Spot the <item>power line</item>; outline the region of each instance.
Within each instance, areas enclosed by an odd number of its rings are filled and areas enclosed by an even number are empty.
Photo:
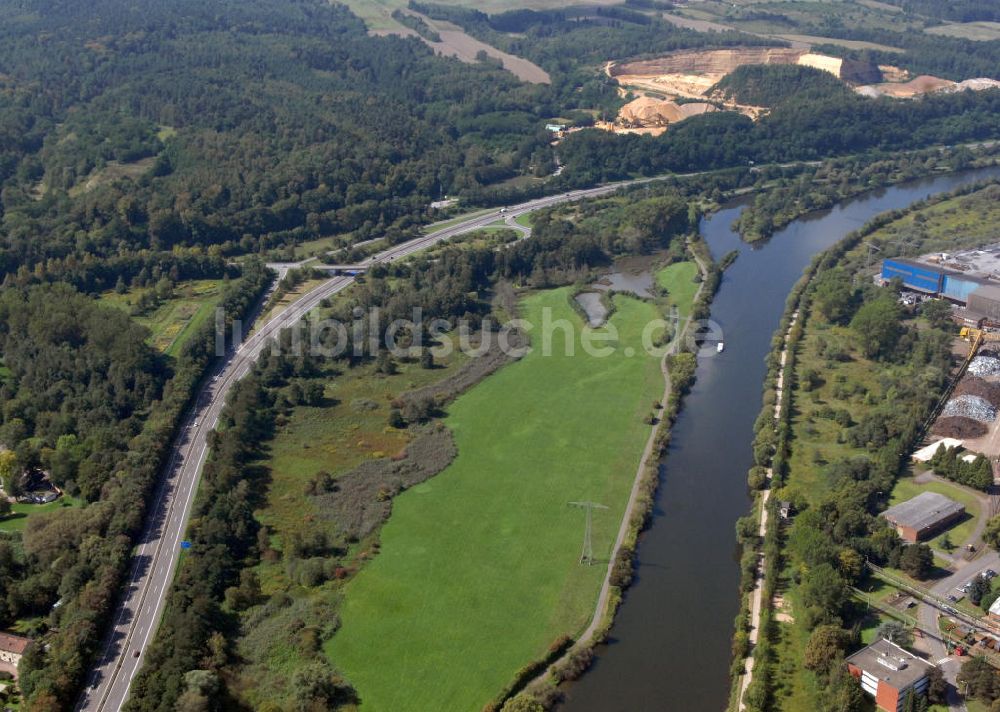
[[[608,507],[601,504],[589,501],[583,501],[579,502],[568,502],[570,506],[581,508],[585,510],[585,529],[582,552],[580,560],[580,564],[592,565],[594,561],[592,545],[592,513],[594,509],[608,509]]]

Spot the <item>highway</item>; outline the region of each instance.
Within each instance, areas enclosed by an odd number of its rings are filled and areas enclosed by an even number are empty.
[[[294,324],[325,299],[353,284],[353,276],[338,276],[324,282],[284,310],[272,316],[237,348],[231,349],[209,375],[196,397],[195,405],[180,426],[170,456],[147,511],[147,523],[136,544],[129,573],[98,660],[88,676],[76,709],[82,712],[103,712],[121,709],[127,699],[131,685],[143,663],[145,652],[158,626],[181,551],[181,545],[207,452],[208,434],[214,429],[231,387],[248,372],[271,338]],[[647,184],[670,178],[683,178],[710,172],[701,171],[685,175],[677,174],[617,182],[535,199],[499,210],[485,211],[431,231],[426,235],[385,249],[358,263],[368,266],[400,259],[445,240],[502,221],[528,235],[530,230],[513,222],[518,216],[554,205],[610,194],[623,187]],[[303,263],[277,263],[271,266],[281,275]],[[819,162],[793,162],[782,166],[815,165]]]
[[[201,470],[207,455],[209,433],[214,429],[231,387],[247,374],[272,337],[294,324],[322,301],[352,284],[355,277],[339,276],[324,282],[284,310],[270,318],[237,348],[232,348],[210,374],[196,398],[195,405],[180,426],[171,455],[149,507],[146,526],[136,545],[126,584],[95,667],[89,675],[77,707],[80,712],[103,712],[121,709],[127,699],[132,681],[142,666],[145,652],[159,624],[181,551],[181,544],[197,489]],[[478,229],[504,218],[509,224],[517,216],[553,205],[609,194],[626,185],[650,182],[656,178],[622,182],[540,198],[507,208],[504,212],[490,211],[433,231],[426,235],[388,248],[362,261],[363,265],[391,262],[452,237]],[[274,284],[264,300],[274,291]]]

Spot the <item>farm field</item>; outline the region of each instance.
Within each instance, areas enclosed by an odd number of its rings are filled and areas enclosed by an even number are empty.
[[[381,535],[381,553],[345,588],[341,630],[325,645],[329,658],[357,689],[366,710],[479,709],[512,680],[518,668],[541,656],[560,635],[578,633],[590,618],[605,566],[582,567],[579,560],[584,524],[583,512],[567,503],[589,499],[609,506],[594,515],[593,538],[596,559],[606,561],[650,426],[643,421],[662,382],[657,358],[625,355],[625,346],[639,350],[642,327],[658,315],[655,305],[619,295],[610,321],[619,331],[618,347],[610,358],[588,357],[576,342],[575,355],[565,355],[566,331],[555,331],[551,356],[542,356],[537,327],[533,333],[534,351],[475,387],[452,404],[446,424],[453,430],[459,454],[451,466],[435,478],[400,495]],[[581,330],[581,319],[569,304],[570,288],[535,293],[523,301],[523,317],[539,325],[545,309]]]
[[[177,284],[172,296],[147,312],[133,317],[139,323],[149,328],[152,333],[150,343],[161,352],[176,357],[186,341],[202,323],[211,318],[213,311],[221,296],[224,280],[194,280]],[[131,289],[123,295],[110,290],[101,295],[100,300],[104,303],[130,312],[143,293],[153,291],[153,288]]]
[[[460,27],[451,23],[431,20],[425,17],[425,21],[439,34],[441,41],[427,43],[439,54],[456,57],[464,62],[471,63],[477,62],[476,55],[481,51],[486,53],[489,57],[501,61],[504,67],[520,79],[527,82],[548,84],[551,80],[549,74],[540,67],[526,59],[509,54],[470,36]]]
[[[423,40],[438,54],[455,57],[466,63],[475,63],[477,53],[482,51],[492,58],[500,61],[506,69],[524,81],[535,83],[550,83],[550,77],[546,71],[526,59],[506,53],[467,34],[461,27],[445,21],[434,20],[409,10],[405,0],[347,0],[346,5],[365,22],[371,34],[382,35],[395,34],[403,36],[418,35],[414,31],[392,17],[394,10],[401,10],[419,17],[440,37],[440,41]],[[467,0],[454,4],[493,13],[514,9],[542,9],[572,5],[568,0],[556,0],[552,2],[527,3],[501,2],[494,5],[477,3]],[[603,1],[596,4],[611,4]]]
[[[404,34],[416,34],[392,19],[391,14],[394,9],[407,9],[407,0],[347,0],[345,3],[352,11],[366,22],[370,32],[377,34],[399,33]],[[483,3],[472,0],[458,0],[452,5],[477,9],[490,14],[522,9],[540,10],[560,8],[580,4],[575,0],[487,0]],[[592,5],[609,5],[618,4],[621,0],[596,0]]]
[[[799,2],[795,1],[777,2],[770,0],[742,0],[736,3],[719,0],[706,0],[695,4],[683,5],[672,11],[677,15],[710,23],[717,23],[745,32],[774,37],[796,32],[806,36],[805,28],[818,28],[828,24],[851,28],[890,29],[899,31],[909,27],[921,27],[917,19],[900,17],[899,8],[876,2]],[[820,39],[809,37],[808,44]]]
[[[989,41],[1000,39],[1000,23],[983,21],[981,22],[957,23],[950,23],[925,29],[926,34],[938,35],[961,38],[977,41]]]

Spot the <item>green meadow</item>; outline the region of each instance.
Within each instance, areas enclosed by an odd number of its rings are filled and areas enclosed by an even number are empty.
[[[673,263],[657,271],[655,277],[657,285],[667,292],[669,304],[676,307],[679,317],[684,320],[689,314],[700,282],[695,281],[698,274],[698,268],[696,263],[692,261],[683,261]]]
[[[457,441],[459,456],[442,474],[400,495],[381,535],[381,551],[346,588],[341,613],[343,626],[325,647],[330,659],[358,691],[363,709],[384,712],[479,709],[512,680],[519,668],[542,656],[558,636],[579,634],[589,620],[650,426],[644,420],[664,388],[658,360],[641,350],[641,331],[647,322],[658,317],[657,306],[619,295],[610,322],[618,332],[615,354],[602,359],[585,354],[579,344],[582,321],[570,304],[571,288],[536,293],[522,301],[522,315],[537,326],[531,333],[534,350],[461,396],[451,407],[446,421]],[[572,324],[577,335],[574,355],[566,355],[566,333],[555,333],[552,356],[542,356],[539,329],[544,309]],[[571,501],[592,500],[610,507],[593,514],[593,546],[598,565],[580,565],[585,512],[569,505]]]
[[[194,280],[178,283],[172,296],[145,314],[134,317],[135,321],[149,328],[151,332],[151,344],[158,350],[171,356],[177,356],[186,342],[204,322],[212,318],[215,307],[221,297],[224,280]],[[100,298],[103,303],[128,311],[146,289],[133,288],[124,294],[118,294],[112,290],[103,293]]]

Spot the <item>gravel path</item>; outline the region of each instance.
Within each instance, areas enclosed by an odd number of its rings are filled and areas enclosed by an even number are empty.
[[[739,706],[740,711],[745,710],[744,696],[751,682],[755,660],[753,650],[758,640],[760,619],[763,605],[762,597],[765,580],[765,559],[762,551],[758,558],[754,589],[751,595],[750,628],[749,634],[750,652],[745,661],[745,672],[740,681]],[[787,344],[789,335],[799,319],[799,312],[795,311],[784,337],[784,344],[780,357],[780,367],[775,386],[776,397],[774,411],[774,418],[776,427],[783,401],[784,391],[785,370],[787,359]],[[767,468],[766,476],[767,486],[762,490],[758,531],[758,535],[762,541],[766,535],[768,526],[767,505],[771,493],[770,486],[773,472],[771,468]]]
[[[658,423],[651,425],[650,434],[638,465],[627,505],[623,514],[618,533],[611,554],[591,621],[572,646],[559,658],[551,663],[542,674],[528,685],[529,689],[545,681],[550,677],[552,669],[575,652],[593,645],[593,638],[600,626],[607,610],[611,591],[610,580],[614,563],[621,548],[628,534],[629,526],[637,505],[644,472],[647,465],[653,457],[657,457],[656,446]],[[690,315],[681,329],[677,331],[661,362],[661,369],[664,379],[664,390],[660,400],[661,409],[665,409],[671,392],[671,381],[667,361],[670,355],[676,353],[691,323]],[[701,295],[705,283],[704,278],[707,274],[707,267],[698,256],[692,252],[692,256],[697,263],[703,278],[691,302],[695,304]]]

